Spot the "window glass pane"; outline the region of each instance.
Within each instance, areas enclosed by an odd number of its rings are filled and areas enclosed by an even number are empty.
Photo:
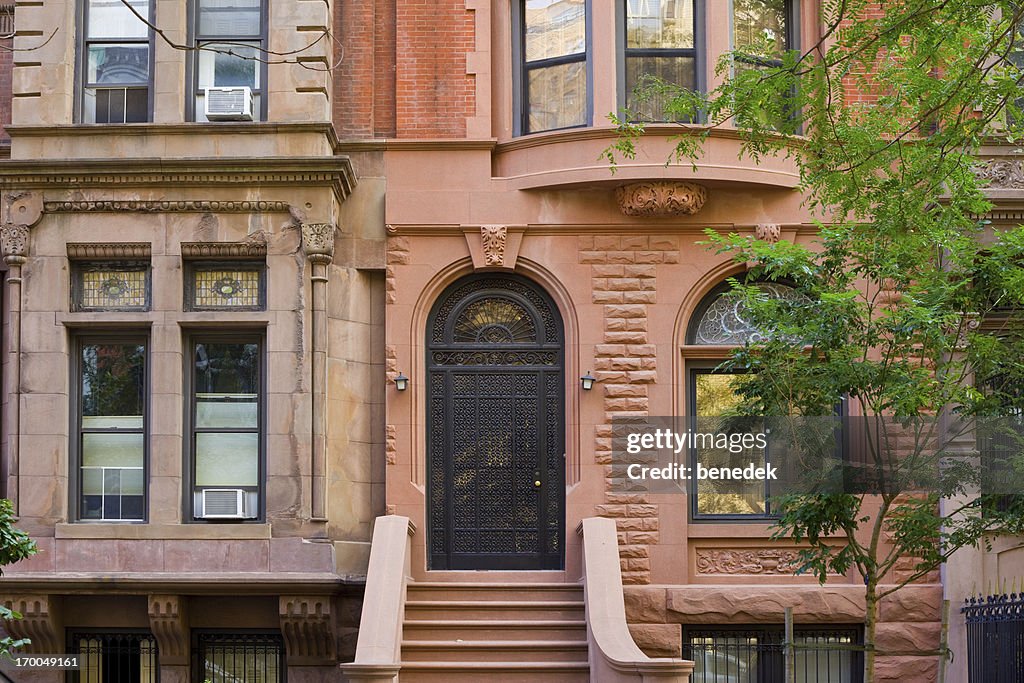
[[[140,433],[119,434],[115,433],[84,433],[82,437],[82,452],[81,463],[83,467],[143,467],[143,449],[144,435]]]
[[[147,269],[143,267],[128,267],[108,266],[84,263],[76,266],[76,276],[78,283],[75,305],[76,310],[107,310],[111,309],[130,310],[144,310],[148,305],[147,288]],[[118,97],[122,97],[126,89],[102,90],[106,97],[115,92]],[[146,89],[130,91],[139,94],[145,99]]]
[[[188,294],[190,307],[197,309],[220,309],[243,308],[255,309],[263,307],[262,286],[262,268],[219,268],[197,267],[192,270],[191,281]]]
[[[144,407],[144,376],[145,346],[140,344],[84,344],[81,349],[81,378],[82,413],[84,417],[100,416],[109,417],[142,416]],[[141,427],[141,423],[111,424],[108,426]]]
[[[88,38],[146,38],[148,34],[148,26],[136,16],[132,12],[121,0],[90,0],[88,7]],[[149,20],[149,0],[128,0],[129,4],[143,17]]]
[[[197,428],[258,428],[258,397],[254,394],[219,394],[201,393],[196,395],[196,414],[195,423]]]
[[[756,57],[769,58],[776,56],[788,47],[786,43],[786,0],[735,0],[733,4],[734,9],[733,24],[733,48]]]
[[[528,71],[529,131],[534,132],[582,125],[586,124],[586,75],[585,62],[576,62],[568,64],[534,69]]]
[[[233,36],[257,36],[261,35],[260,16],[260,0],[201,0],[199,10],[199,35],[212,37]]]
[[[695,89],[695,72],[694,59],[689,57],[644,57],[626,57],[626,89],[629,109],[645,119],[655,121],[665,121],[665,106],[671,99],[671,95],[658,93],[642,98],[634,97],[634,91],[643,76],[651,76],[673,85],[690,90]]]
[[[585,24],[585,0],[525,0],[525,58],[527,62],[565,55],[585,52],[586,43]]]
[[[194,391],[198,394],[246,394],[255,395],[259,393],[259,345],[255,343],[236,344],[228,343],[197,343],[195,347],[194,361],[195,367],[195,380]]]
[[[148,84],[149,64],[149,45],[141,43],[131,44],[93,44],[88,46],[87,65],[87,79],[89,84],[133,84],[144,85]]]
[[[217,86],[247,86],[255,90],[260,88],[259,77],[260,66],[258,45],[248,45],[205,43],[199,53],[199,88]]]
[[[628,0],[627,5],[626,32],[626,48],[694,48],[694,23],[693,0]]]
[[[258,451],[259,435],[255,433],[196,433],[196,486],[257,486],[259,482],[258,477]]]

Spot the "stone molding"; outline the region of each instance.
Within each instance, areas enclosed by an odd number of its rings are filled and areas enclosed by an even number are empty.
[[[66,246],[68,258],[72,260],[136,259],[147,259],[151,257],[152,248],[150,243],[135,243],[125,242],[123,243],[67,243]]]
[[[485,264],[489,266],[501,266],[504,262],[504,256],[508,233],[506,225],[486,225],[481,227],[480,231],[484,255]]]
[[[331,600],[329,596],[282,596],[279,600],[279,614],[281,631],[285,642],[288,665],[334,664],[336,657],[336,640],[332,615]]]
[[[336,226],[332,223],[303,223],[301,227],[303,251],[307,258],[314,263],[330,263],[333,257],[334,251]]]
[[[183,258],[196,260],[205,259],[236,259],[265,258],[267,254],[267,245],[265,237],[258,232],[259,238],[239,242],[223,243],[209,242],[181,243],[181,254]]]
[[[164,665],[187,665],[189,661],[189,624],[187,616],[187,602],[179,595],[150,595],[148,601],[148,613],[151,630],[158,643],[160,663]]]
[[[55,600],[55,596],[46,594],[26,594],[6,597],[3,602],[8,608],[21,614],[23,618],[4,622],[4,627],[11,636],[16,639],[28,638],[32,642],[25,648],[28,654],[44,654],[59,653],[65,650],[63,627],[60,617],[59,599]]]
[[[1012,158],[990,158],[980,160],[974,168],[975,175],[981,180],[988,180],[988,189],[1024,189],[1024,160]]]
[[[759,224],[755,226],[755,237],[760,240],[773,244],[777,243],[781,237],[781,226],[777,224]]]
[[[653,181],[628,184],[616,188],[616,198],[623,214],[630,216],[672,216],[696,214],[703,206],[707,198],[707,189],[699,184],[681,181]]]
[[[750,548],[730,548],[726,549],[696,549],[696,574],[709,575],[794,575],[803,564],[798,549]]]
[[[189,200],[78,200],[74,201],[48,201],[43,203],[44,210],[48,213],[109,212],[138,212],[149,213],[194,212],[240,213],[263,212],[287,213],[290,209],[289,203],[282,201]]]

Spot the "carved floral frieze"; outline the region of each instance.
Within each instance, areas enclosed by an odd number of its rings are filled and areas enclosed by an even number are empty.
[[[698,574],[737,575],[793,575],[802,564],[797,550],[742,548],[740,549],[697,549],[696,554],[696,566]]]
[[[280,201],[186,200],[82,200],[78,201],[48,201],[43,204],[45,211],[49,213],[88,212],[134,212],[153,213],[176,212],[210,212],[233,213],[262,212],[289,212],[289,203]]]
[[[1024,189],[1024,159],[989,158],[980,160],[974,168],[975,173],[980,180],[988,181],[988,189]]]
[[[121,243],[67,243],[66,247],[68,258],[74,260],[137,259],[148,259],[151,255],[151,243],[139,243],[123,242]]]
[[[707,198],[707,189],[703,186],[695,183],[679,181],[650,181],[621,186],[616,189],[616,195],[621,211],[627,216],[671,216],[696,214],[703,206]]]

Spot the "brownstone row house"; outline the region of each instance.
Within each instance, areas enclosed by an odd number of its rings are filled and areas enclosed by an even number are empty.
[[[772,514],[764,487],[729,496],[700,488],[694,496],[616,493],[607,477],[613,421],[621,416],[698,414],[721,401],[728,378],[713,369],[751,330],[719,298],[725,279],[742,269],[696,244],[707,227],[803,242],[815,235],[789,162],[740,160],[738,135],[717,130],[697,166],[664,164],[676,126],[655,125],[614,176],[599,155],[615,138],[605,114],[620,109],[640,76],[653,73],[693,88],[714,87],[717,56],[756,34],[795,50],[819,38],[817,0],[335,0],[60,0],[16,5],[9,117],[9,158],[0,162],[3,267],[2,466],[0,485],[41,552],[4,572],[0,594],[25,616],[8,630],[33,639],[32,653],[78,653],[80,683],[390,680],[639,680],[636,673],[599,674],[612,647],[652,666],[628,639],[601,640],[616,612],[599,613],[581,589],[586,519],[613,519],[618,573],[587,560],[588,581],[610,578],[636,644],[649,656],[679,658],[694,647],[777,641],[786,607],[793,607],[797,637],[844,645],[862,637],[863,588],[856,576],[794,577],[795,545],[769,540]],[[948,574],[908,588],[883,607],[879,638],[896,650],[937,645],[941,599],[960,600],[972,581],[1012,576],[1024,558],[1007,542],[992,553],[963,556]],[[778,664],[700,657],[691,680],[770,681]],[[893,656],[882,660],[882,680],[935,681],[935,660]],[[814,681],[857,681],[859,662],[847,651],[813,664]],[[1008,180],[1001,220],[1019,220],[1020,185]],[[2,664],[14,681],[61,681],[65,672],[14,670]],[[364,586],[388,580],[398,588],[361,606]],[[965,663],[961,621],[952,626],[957,668]],[[685,681],[689,665],[669,662],[674,681]],[[371,649],[379,634],[392,653]]]

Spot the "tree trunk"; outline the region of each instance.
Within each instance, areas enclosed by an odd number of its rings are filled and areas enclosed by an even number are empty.
[[[875,636],[877,621],[878,603],[876,584],[874,580],[867,582],[865,590],[866,604],[864,641],[865,645],[864,670],[864,683],[875,683]]]

